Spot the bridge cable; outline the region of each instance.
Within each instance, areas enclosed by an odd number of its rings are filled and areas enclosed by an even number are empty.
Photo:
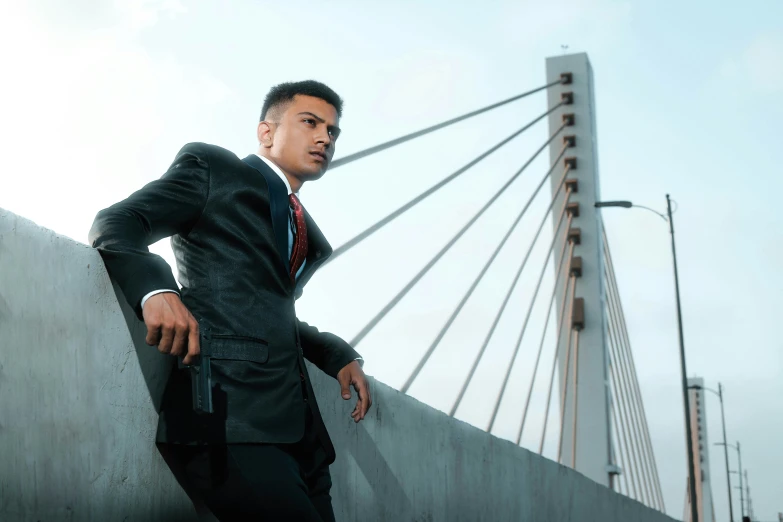
[[[613,399],[611,406],[611,411],[617,444],[616,444],[619,467],[621,471],[622,479],[618,476],[617,481],[619,491],[622,480],[625,482],[622,492],[627,496],[630,497],[631,493],[628,484],[628,470],[625,466],[623,453],[615,405]]]
[[[574,246],[573,241],[566,240],[561,250],[562,254],[560,259],[554,281],[553,289],[546,317],[544,321],[544,327],[528,391],[524,407],[521,423],[516,441],[516,445],[520,445],[534,385],[536,378],[542,352],[555,299],[564,259],[568,258],[563,287],[567,286],[567,280],[571,267],[571,262]],[[562,322],[562,311],[565,304],[566,295],[563,295],[560,318],[560,322]],[[569,227],[566,227],[564,235],[567,239]],[[566,245],[569,245],[567,257],[565,256],[566,250]]]
[[[647,505],[651,506],[650,489],[649,481],[645,472],[643,454],[639,447],[639,438],[634,428],[633,420],[632,399],[628,394],[627,389],[627,384],[622,367],[622,361],[620,360],[622,348],[622,344],[616,344],[615,347],[614,361],[617,372],[615,375],[619,397],[623,408],[622,413],[624,417],[625,426],[628,431],[629,441],[629,446],[628,450],[634,463],[633,469],[639,489],[639,501]],[[611,324],[614,330],[619,336],[619,332],[616,324]]]
[[[544,218],[538,228],[522,262],[519,267],[501,306],[498,311],[490,329],[474,361],[470,371],[450,412],[451,417],[455,414],[459,406],[467,388],[485,351],[509,300],[525,266],[531,254],[537,240],[549,215],[549,213],[561,190],[570,167],[566,166],[557,187],[552,199],[544,214]],[[412,383],[415,376],[415,372],[408,381],[404,390]],[[559,164],[555,162],[550,169],[550,173]],[[417,372],[421,369],[418,367]]]
[[[643,479],[643,483],[649,502],[650,507],[657,507],[659,503],[653,475],[649,462],[649,456],[643,435],[640,431],[637,414],[638,410],[638,405],[633,394],[631,379],[625,366],[624,353],[625,347],[623,341],[621,328],[617,319],[616,305],[613,299],[610,287],[608,301],[610,309],[608,312],[615,331],[616,354],[614,355],[615,363],[618,373],[619,383],[622,383],[622,391],[628,413],[629,428],[633,433],[633,440],[636,444],[634,448],[639,459],[638,470]]]
[[[554,387],[554,378],[557,365],[558,356],[560,351],[562,328],[571,323],[572,312],[576,282],[575,274],[571,274],[565,286],[564,291],[563,308],[561,308],[560,321],[558,325],[558,331],[549,385],[545,410],[545,415],[543,424],[542,433],[539,449],[539,455],[543,455],[543,451],[552,395],[552,391]],[[563,322],[563,311],[568,309],[568,319]],[[570,285],[571,293],[567,293]]]
[[[346,252],[396,218],[443,187],[522,133],[564,104],[560,102],[532,121],[474,159],[424,192],[342,245],[334,250],[327,263],[333,262],[338,257]],[[555,132],[550,139],[550,142],[566,125],[565,121]]]
[[[649,425],[647,421],[643,403],[632,351],[630,349],[630,342],[624,315],[621,303],[619,307],[620,313],[620,318],[622,325],[622,332],[626,340],[628,348],[628,352],[627,356],[631,366],[631,371],[635,378],[633,382],[636,395],[642,418],[642,424],[644,428],[645,441],[652,467],[653,473],[655,478],[654,483],[662,512],[666,510],[660,485],[660,481],[649,432]],[[605,230],[603,230],[603,237],[605,250],[614,287],[615,297],[618,303],[620,303],[619,291],[606,235]]]
[[[492,263],[515,229],[546,181],[552,173],[565,153],[567,146],[564,145],[559,154],[523,208],[500,243],[484,266],[481,272],[465,295],[427,351],[400,391],[406,392],[412,384],[436,347],[441,340],[452,323],[475,289],[481,279],[487,271]],[[454,404],[449,415],[453,417],[472,378],[482,354],[486,348],[487,340],[480,350]],[[558,190],[562,183],[558,186]]]
[[[624,439],[630,475],[634,483],[638,487],[638,491],[635,490],[635,498],[641,502],[647,503],[647,494],[648,490],[645,486],[639,463],[638,448],[628,416],[627,407],[628,398],[624,391],[621,368],[617,356],[618,347],[617,342],[617,328],[609,317],[608,324],[610,337],[611,359],[612,363],[611,372],[612,384],[619,408],[620,419],[624,434]]]
[[[625,358],[624,351],[629,348],[622,335],[622,329],[619,319],[619,315],[612,286],[615,282],[605,269],[606,277],[609,283],[607,305],[608,303],[609,312],[619,339],[617,349],[616,362],[624,384],[624,390],[632,430],[637,441],[640,466],[639,470],[645,480],[646,491],[650,502],[650,506],[657,505],[658,501],[651,472],[642,430],[639,419],[639,410],[632,386],[632,375],[629,370]]]
[[[513,182],[554,139],[562,130],[566,126],[563,123],[555,132],[511,178],[493,196],[463,227],[407,284],[385,307],[373,317],[370,321],[351,341],[351,346],[356,346],[383,318],[447,252],[498,198],[508,186],[510,186]]]
[[[485,107],[446,121],[386,142],[352,154],[336,159],[331,163],[330,168],[333,169],[395,146],[446,127],[464,120],[491,110],[562,83],[562,80],[558,80],[537,88]]]
[[[620,363],[626,375],[626,380],[631,383],[631,395],[636,411],[636,422],[644,452],[646,468],[653,490],[656,502],[660,509],[665,509],[662,503],[662,497],[660,493],[659,480],[656,473],[654,457],[649,439],[649,430],[643,410],[644,406],[639,391],[638,381],[635,369],[631,367],[628,361],[632,361],[632,352],[623,313],[621,304],[619,304],[619,292],[615,275],[606,261],[611,259],[608,249],[608,242],[604,231],[603,236],[605,268],[610,285],[608,289],[610,301],[614,304],[615,321],[619,326],[619,334],[623,342],[621,348],[621,359]]]
[[[578,400],[579,395],[578,390],[579,351],[579,342],[581,329],[575,329],[575,340],[574,363],[573,386],[573,397],[572,438],[572,468],[576,469],[577,428]]]
[[[564,145],[560,153],[550,169],[547,172],[530,198],[511,225],[508,231],[501,241],[459,303],[415,368],[412,374],[401,389],[405,393],[412,384],[441,341],[452,324],[477,287],[503,247],[512,234],[545,183],[564,154],[568,146]],[[496,195],[504,191],[511,182],[508,182]],[[521,172],[520,170],[510,181],[513,181]],[[450,413],[453,417],[454,412]]]
[[[508,382],[520,348],[522,340],[524,335],[544,277],[548,267],[548,260],[552,253],[558,237],[557,237],[570,199],[571,191],[567,189],[563,204],[549,248],[537,283],[529,304],[523,324],[509,364],[506,371],[502,385],[497,397],[490,420],[487,432],[491,432],[495,422],[499,408],[505,393]],[[571,224],[573,217],[570,213],[566,226],[566,235]]]
[[[665,512],[665,506],[660,485],[660,481],[649,432],[649,425],[647,421],[638,381],[638,376],[633,359],[633,353],[630,346],[630,340],[628,334],[627,327],[620,299],[618,287],[605,230],[602,231],[606,265],[611,276],[612,288],[619,312],[619,318],[621,325],[621,332],[625,340],[626,346],[626,364],[630,365],[629,372],[633,375],[632,386],[635,396],[638,410],[637,412],[643,433],[643,441],[645,445],[648,463],[652,477],[651,479],[654,487],[660,509]]]
[[[611,391],[609,391],[609,431],[609,437],[610,441],[609,448],[609,454],[610,466],[614,466],[620,471],[622,468],[619,462],[620,461],[616,444],[615,434],[613,430],[614,425],[613,416],[613,406],[612,402]],[[608,488],[622,494],[622,485],[620,479],[620,472],[614,473],[610,469],[609,476],[609,481]],[[607,363],[607,369],[609,363]]]
[[[628,426],[629,434],[632,444],[634,464],[640,479],[640,493],[644,493],[645,502],[652,507],[653,499],[649,476],[646,472],[644,456],[644,452],[641,446],[642,442],[640,434],[635,423],[633,397],[630,391],[629,377],[623,365],[622,355],[623,341],[611,293],[607,302],[609,309],[609,320],[612,326],[615,343],[614,348],[614,359],[617,371],[616,375],[620,396],[623,400],[623,413]]]
[[[566,416],[566,408],[568,392],[568,382],[570,367],[572,340],[574,330],[573,325],[573,310],[569,317],[568,330],[566,358],[566,365],[562,388],[561,399],[560,431],[559,432],[557,462],[560,463],[562,459],[563,440],[564,424]],[[571,304],[573,309],[574,294],[572,294]],[[575,285],[571,290],[575,292]]]
[[[638,500],[639,496],[637,492],[636,480],[634,474],[634,469],[631,463],[632,458],[631,453],[631,449],[628,442],[628,432],[626,424],[622,422],[622,411],[620,414],[620,421],[618,424],[616,419],[617,428],[618,433],[622,432],[625,450],[628,460],[627,474],[630,478],[633,494],[633,498]],[[613,397],[618,405],[620,398],[618,391],[617,379],[615,367],[616,362],[612,356],[612,360],[615,364],[610,364],[610,377],[613,393]],[[613,331],[608,339],[613,353],[614,351],[614,341],[612,337]],[[617,408],[613,408],[614,413]],[[621,440],[618,437],[618,442]],[[628,477],[625,481],[628,482]],[[612,328],[608,326],[608,329]]]

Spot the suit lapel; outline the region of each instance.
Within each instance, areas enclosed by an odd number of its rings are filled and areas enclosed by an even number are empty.
[[[287,191],[286,187],[282,180],[256,155],[250,155],[242,160],[256,170],[265,178],[269,189],[269,195],[271,216],[276,245],[287,275],[290,271],[290,261],[288,257],[288,239],[289,207]]]

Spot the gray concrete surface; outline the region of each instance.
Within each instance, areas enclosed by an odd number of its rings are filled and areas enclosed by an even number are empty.
[[[0,208],[0,521],[198,521],[196,512],[166,466],[153,442],[162,378],[172,361],[144,343],[144,327],[133,317],[123,299],[118,300],[97,252],[84,245],[59,236]],[[611,491],[576,472],[456,420],[373,380],[374,409],[364,422],[356,426],[348,416],[354,403],[341,400],[336,382],[312,368],[312,374],[324,415],[339,455],[332,468],[334,505],[338,521],[603,521],[663,522],[673,520]]]
[[[563,128],[561,136],[575,136],[575,147],[567,149],[565,156],[575,158],[578,166],[566,177],[578,181],[578,190],[570,195],[569,202],[579,204],[579,216],[575,216],[570,227],[581,230],[581,242],[574,246],[573,257],[582,258],[582,275],[571,283],[573,298],[584,300],[584,324],[576,339],[575,330],[562,329],[558,350],[559,390],[567,385],[566,402],[558,401],[558,408],[566,420],[563,426],[562,462],[568,463],[591,479],[608,486],[615,463],[611,457],[618,452],[611,447],[610,406],[611,402],[607,329],[601,212],[593,206],[600,196],[593,74],[586,52],[546,58],[547,83],[559,80],[562,73],[572,73],[572,83],[547,89],[548,106],[552,107],[561,101],[561,93],[573,93],[573,103],[562,107],[548,116],[550,136],[563,124],[563,114],[574,114],[574,125]],[[565,297],[564,289],[567,279],[563,277],[556,283],[557,311]],[[561,165],[550,178],[552,191],[556,191],[565,165],[562,159]],[[556,161],[563,143],[558,139],[550,147],[550,164]],[[555,209],[560,209],[565,199],[565,190],[556,198]],[[558,259],[563,248],[569,248],[564,243],[555,247],[554,259]],[[572,310],[566,309],[566,322],[570,327]],[[594,441],[604,441],[601,446]]]

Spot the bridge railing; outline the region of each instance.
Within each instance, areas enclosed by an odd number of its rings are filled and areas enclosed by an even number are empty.
[[[144,343],[145,330],[110,280],[97,251],[0,209],[0,412],[0,520],[17,521],[53,520],[103,521],[108,520],[207,520],[211,515],[199,516],[154,443],[159,398],[173,360]],[[311,376],[327,426],[336,445],[338,458],[332,468],[332,496],[338,521],[424,520],[441,521],[547,520],[553,522],[580,520],[663,522],[674,520],[633,500],[601,486],[577,472],[453,418],[371,378],[375,406],[369,416],[357,426],[350,417],[351,403],[340,398],[338,383],[312,367]]]

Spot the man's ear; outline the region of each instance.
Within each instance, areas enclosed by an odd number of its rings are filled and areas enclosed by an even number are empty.
[[[257,130],[257,136],[260,146],[267,148],[271,147],[273,143],[274,131],[274,127],[265,121],[261,121],[258,125]]]

